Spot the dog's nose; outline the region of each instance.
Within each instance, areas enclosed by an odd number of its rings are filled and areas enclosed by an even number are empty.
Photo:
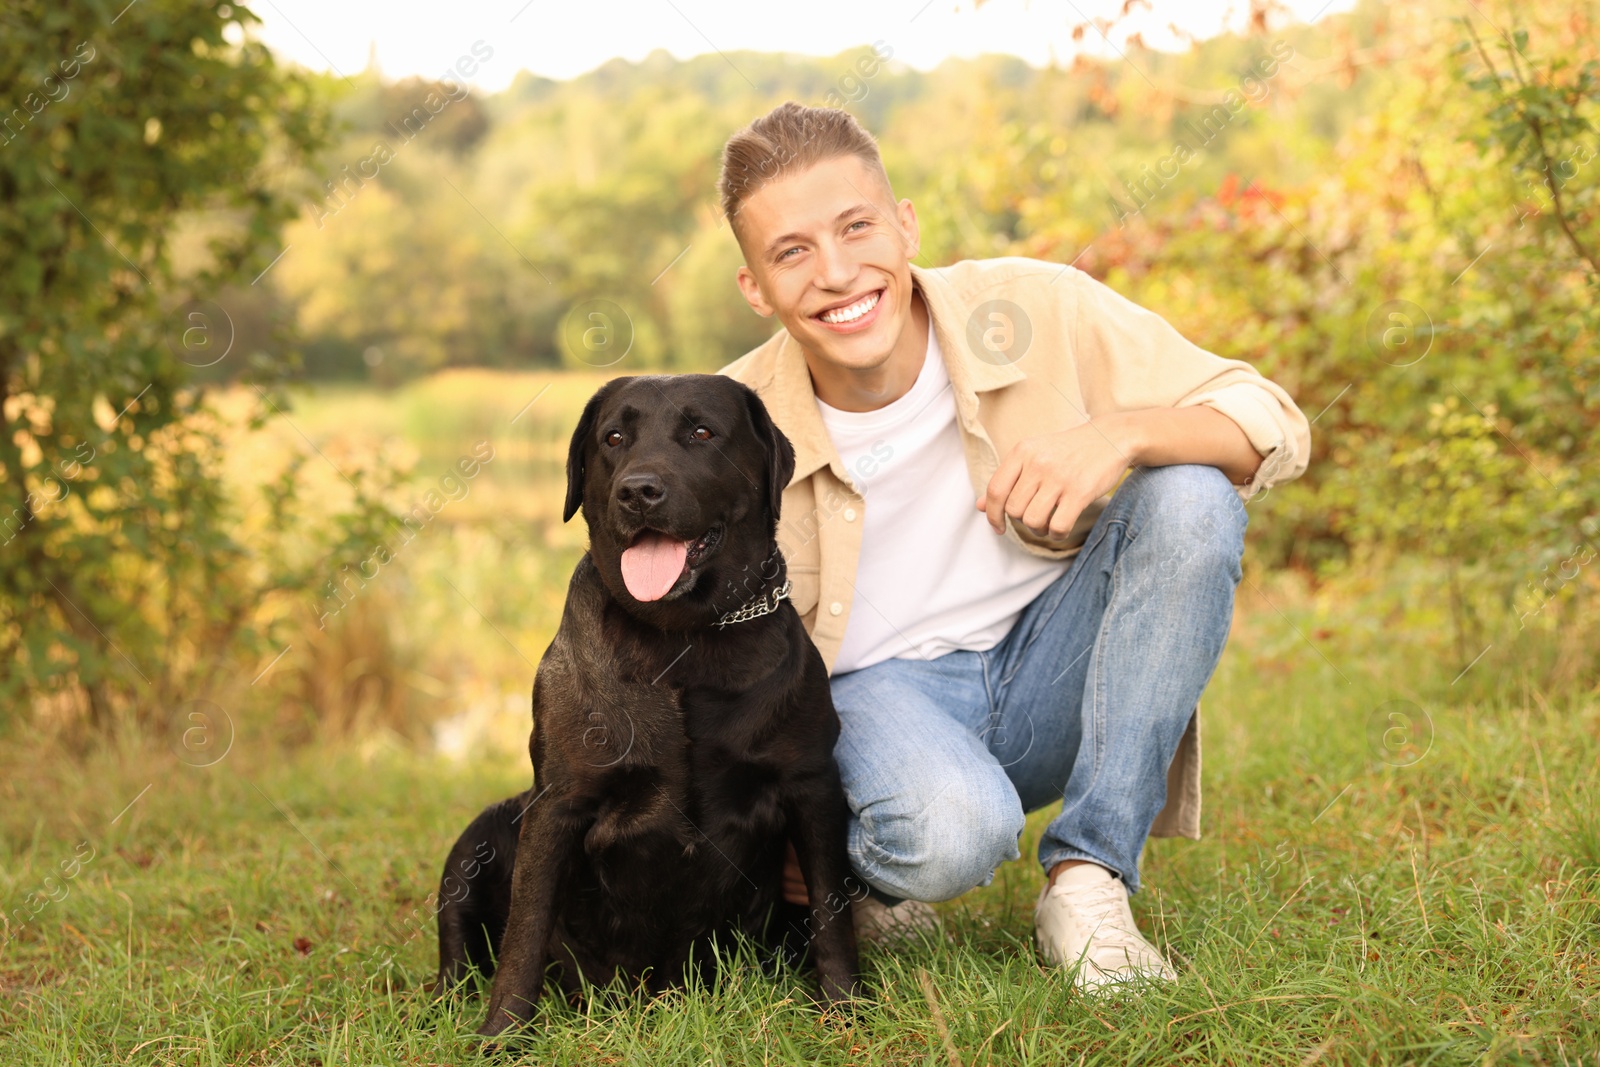
[[[619,503],[630,510],[640,513],[647,511],[661,504],[667,494],[665,484],[659,476],[651,473],[636,473],[623,476],[618,480],[616,492]]]

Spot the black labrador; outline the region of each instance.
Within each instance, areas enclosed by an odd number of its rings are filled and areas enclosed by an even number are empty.
[[[858,992],[857,947],[847,902],[866,892],[849,868],[845,847],[847,808],[832,750],[840,730],[823,662],[785,595],[787,570],[774,538],[781,496],[794,468],[794,451],[751,389],[722,375],[615,378],[588,400],[570,443],[564,520],[583,509],[591,545],[573,573],[559,630],[538,667],[533,693],[533,789],[488,807],[466,828],[449,855],[440,888],[440,988],[456,988],[474,966],[494,976],[483,1036],[529,1020],[550,967],[560,988],[574,998],[584,982],[604,984],[620,973],[654,991],[681,981],[692,965],[704,978],[714,975],[714,944],[728,945],[735,932],[769,944],[787,842],[796,849],[814,907],[802,926],[827,1001],[849,1000]]]

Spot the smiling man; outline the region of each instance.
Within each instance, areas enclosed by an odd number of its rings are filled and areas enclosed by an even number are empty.
[[[1175,976],[1170,964],[1137,930],[1127,898],[1139,889],[1139,857],[1148,835],[1199,837],[1199,699],[1226,642],[1243,548],[1245,498],[1304,471],[1310,427],[1288,394],[1245,363],[1216,356],[1183,339],[1167,322],[1072,267],[1013,257],[919,268],[919,226],[912,202],[895,198],[873,139],[847,112],[788,103],[757,120],[727,142],[720,185],[724,209],[746,258],[737,282],[751,308],[783,329],[723,371],[755,388],[797,451],[796,470],[783,498],[780,535],[795,605],[827,665],[843,731],[835,750],[852,815],[848,844],[852,865],[873,891],[854,905],[863,932],[931,926],[928,906],[989,882],[998,863],[1017,858],[1025,813],[1061,800],[1037,847],[1045,882],[1035,912],[1037,944],[1047,961],[1074,969],[1080,987]],[[791,880],[786,893],[804,902],[804,885]]]

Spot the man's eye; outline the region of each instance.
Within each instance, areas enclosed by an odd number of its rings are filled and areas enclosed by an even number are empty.
[[[791,254],[798,252],[801,250],[798,245],[788,249],[778,255],[777,259],[781,261],[785,259],[790,258]]]
[[[864,227],[869,225],[869,220],[862,219],[854,222],[847,226],[846,232],[851,232],[855,231],[857,227]]]
[[[702,441],[710,441],[716,436],[710,429],[704,426],[697,426],[692,432],[692,436],[695,440]]]
[[[607,433],[604,439],[607,445],[614,447],[623,443],[624,436],[619,430],[612,430]]]

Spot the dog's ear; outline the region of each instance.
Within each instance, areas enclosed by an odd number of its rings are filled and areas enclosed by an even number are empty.
[[[585,459],[601,406],[622,379],[618,378],[606,383],[587,401],[571,439],[566,465],[567,485],[563,517],[564,522],[569,521],[579,509],[583,501],[585,482]]]
[[[776,523],[780,513],[783,492],[793,475],[795,467],[795,453],[791,442],[776,425],[759,396],[752,390],[740,383],[745,393],[750,416],[757,438],[764,445],[768,459],[768,484],[770,513]]]

